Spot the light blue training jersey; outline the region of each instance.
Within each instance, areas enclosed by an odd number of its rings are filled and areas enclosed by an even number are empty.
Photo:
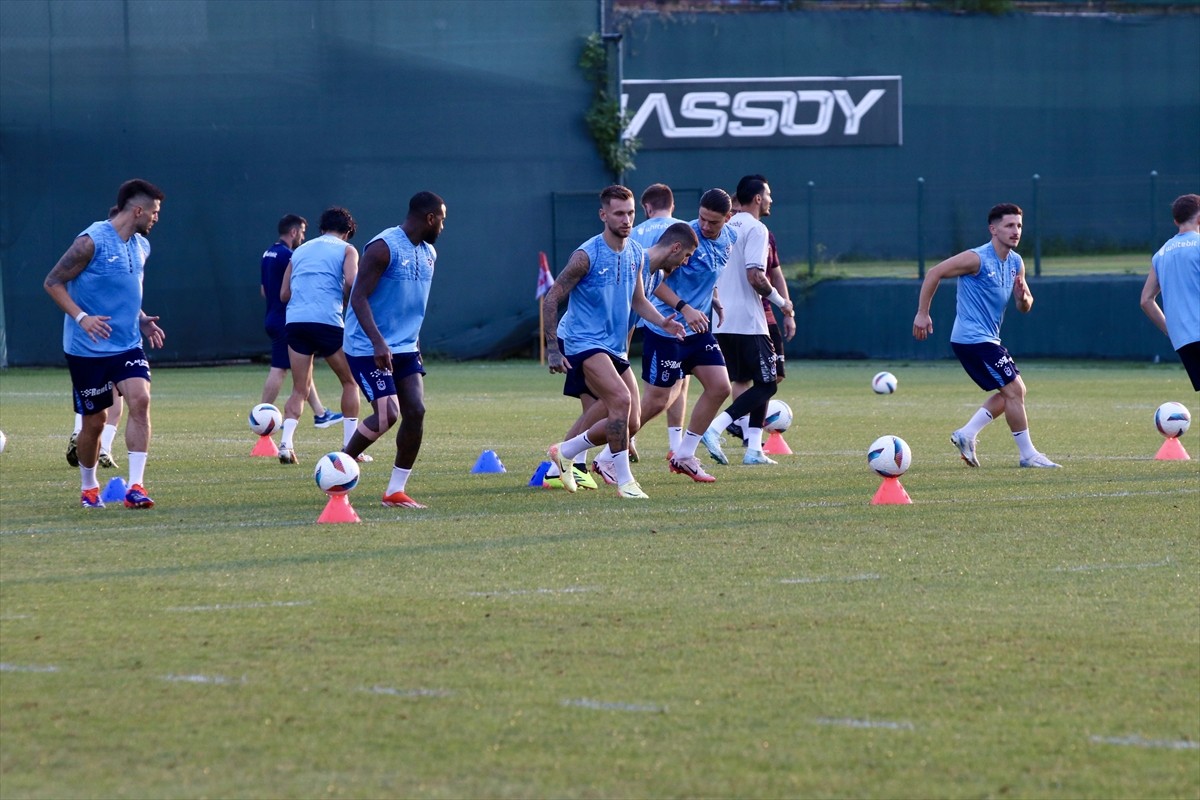
[[[672,217],[659,217],[648,219],[633,228],[629,238],[639,244],[646,250],[657,243],[665,230],[672,225],[683,221]],[[643,268],[642,278],[644,291],[648,298],[653,297],[653,292],[663,280],[662,270],[651,270],[648,261]],[[630,313],[630,327],[644,327],[648,324],[634,311]]]
[[[433,246],[424,242],[414,246],[401,226],[396,226],[385,230],[369,242],[382,241],[388,246],[391,256],[390,262],[369,298],[369,303],[375,323],[392,353],[411,353],[419,351],[419,335],[426,311],[437,255]],[[371,341],[364,331],[352,306],[348,306],[346,314],[346,324],[344,336],[344,352],[354,356],[372,356],[374,351]]]
[[[702,235],[698,219],[690,222],[699,242],[696,250],[686,263],[674,270],[663,282],[688,304],[712,319],[712,295],[717,280],[725,268],[738,235],[727,226],[723,226],[717,239],[707,239]],[[662,316],[676,315],[675,310],[656,297],[650,299]],[[659,327],[646,322],[647,328],[662,336],[673,336]],[[687,335],[695,335],[689,330]]]
[[[980,268],[976,274],[958,276],[957,293],[957,312],[951,335],[951,342],[963,344],[989,343],[1000,344],[1000,331],[1007,303],[1012,294],[1015,277],[1023,270],[1023,260],[1017,252],[1011,250],[1006,260],[1000,260],[991,242],[972,250],[980,256]]]
[[[626,358],[632,295],[644,261],[644,251],[641,245],[627,239],[622,252],[613,251],[604,240],[601,233],[577,247],[589,257],[590,269],[570,292],[568,308],[557,327],[557,334],[564,342],[564,353],[568,357],[589,350],[600,349],[620,358]]]
[[[1178,234],[1164,244],[1151,259],[1160,287],[1165,315],[1172,347],[1177,350],[1190,343],[1200,341],[1200,234],[1192,232]]]
[[[111,337],[93,342],[86,332],[70,317],[64,314],[63,347],[65,353],[76,356],[97,357],[119,353],[143,346],[139,321],[143,296],[143,280],[145,263],[150,253],[150,244],[144,236],[135,232],[128,241],[122,239],[109,220],[93,223],[78,236],[90,236],[95,248],[94,256],[85,269],[67,284],[68,295],[89,315],[106,315],[111,329]]]
[[[343,265],[348,242],[332,234],[324,234],[301,245],[292,253],[291,293],[286,312],[286,323],[309,322],[343,327],[344,281]]]

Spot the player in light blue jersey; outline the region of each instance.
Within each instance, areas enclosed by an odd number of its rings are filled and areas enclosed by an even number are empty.
[[[1000,329],[1008,299],[1013,295],[1019,312],[1028,313],[1034,301],[1026,281],[1023,260],[1014,250],[1020,241],[1023,225],[1023,212],[1018,205],[1005,203],[994,206],[989,212],[988,223],[991,239],[987,244],[962,252],[943,261],[927,272],[920,290],[918,308],[913,327],[913,337],[922,342],[934,331],[929,307],[941,280],[957,276],[957,312],[950,339],[953,349],[966,371],[983,391],[995,391],[965,425],[951,434],[951,440],[968,466],[977,467],[976,440],[978,433],[998,415],[1004,414],[1020,453],[1020,467],[1051,468],[1060,467],[1034,448],[1029,432],[1025,403],[1026,388],[1016,364],[1001,343]]]
[[[563,487],[574,493],[576,486],[571,463],[576,454],[606,440],[613,455],[618,482],[618,495],[627,499],[646,499],[629,468],[628,436],[631,426],[631,410],[635,409],[636,386],[626,358],[628,323],[631,308],[674,335],[682,336],[685,328],[677,321],[663,317],[646,298],[641,281],[645,253],[641,247],[628,241],[635,215],[633,195],[627,187],[614,185],[601,191],[599,216],[605,227],[602,233],[580,245],[543,299],[543,312],[546,320],[547,362],[551,373],[566,373],[568,383],[576,382],[603,404],[608,416],[587,431],[549,449],[550,461],[559,465]],[[569,306],[560,327],[557,322],[559,303],[569,298]],[[555,333],[563,339],[561,352]]]
[[[96,471],[107,409],[114,403],[114,387],[130,410],[125,435],[129,454],[129,481],[124,503],[129,508],[147,509],[155,505],[142,487],[150,437],[150,370],[143,347],[143,338],[154,348],[162,348],[165,335],[156,316],[148,316],[142,309],[144,268],[151,249],[146,236],[157,221],[165,193],[147,181],[136,179],[122,183],[117,195],[116,212],[109,220],[94,223],[79,235],[44,280],[44,288],[64,313],[63,344],[72,380],[75,410],[82,415],[82,426],[76,442],[81,481],[81,506],[88,509],[103,508]]]
[[[1164,244],[1153,256],[1152,265],[1141,295],[1141,307],[1154,324],[1167,335],[1180,358],[1195,390],[1200,392],[1200,194],[1184,194],[1172,203],[1172,215],[1179,232]],[[1156,298],[1161,293],[1165,310],[1159,307]]]
[[[358,389],[343,352],[344,317],[343,310],[358,269],[358,252],[349,242],[356,232],[356,224],[348,209],[331,206],[323,212],[320,221],[320,236],[299,246],[292,254],[281,283],[280,298],[286,305],[286,333],[292,378],[292,391],[284,406],[279,459],[282,464],[298,464],[294,443],[294,438],[300,414],[311,389],[313,361],[322,356],[340,381],[343,442],[347,443],[357,425],[359,406]],[[370,456],[363,456],[360,461],[370,460]]]
[[[442,197],[424,190],[412,196],[404,223],[387,229],[371,240],[364,250],[359,272],[350,294],[350,306],[346,316],[345,349],[351,371],[374,411],[359,423],[346,445],[345,453],[357,457],[400,419],[396,440],[396,454],[389,483],[381,502],[386,507],[426,508],[406,494],[407,483],[422,444],[424,413],[423,377],[425,373],[419,348],[419,335],[425,316],[437,255],[434,245],[444,227],[447,211]]]

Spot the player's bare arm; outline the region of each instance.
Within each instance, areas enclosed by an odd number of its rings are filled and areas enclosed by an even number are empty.
[[[343,304],[347,302],[359,268],[359,256],[357,250],[351,245],[347,245],[346,248],[343,261]]]
[[[776,289],[768,279],[764,267],[747,267],[746,272],[747,279],[754,291],[762,297],[769,298]],[[786,299],[779,307],[785,316],[790,316],[793,312],[793,303]]]
[[[785,277],[781,266],[776,265],[767,269],[768,280],[778,293],[789,302],[792,302]],[[783,312],[784,318],[781,325],[781,331],[785,341],[789,341],[794,338],[796,331],[794,304],[791,312]]]
[[[708,329],[710,321],[707,315],[689,305],[685,304],[680,311],[685,326],[694,332],[703,332]],[[654,295],[670,307],[678,308],[682,300],[679,296],[664,283],[660,283],[654,290]]]
[[[144,337],[152,348],[158,349],[162,349],[165,339],[165,332],[157,323],[160,317],[147,315],[144,311],[139,311],[139,327]]]
[[[78,318],[81,312],[86,312],[85,316],[78,319],[78,324],[88,335],[92,341],[109,338],[112,330],[107,321],[112,317],[93,313],[91,309],[82,309],[71,297],[65,286],[83,272],[94,257],[95,251],[94,243],[90,236],[84,235],[76,238],[72,244],[46,276],[43,286],[46,291],[65,314],[73,318]]]
[[[1161,332],[1168,335],[1168,329],[1165,315],[1157,301],[1161,289],[1155,270],[1151,267],[1141,294],[1140,305],[1146,315]]]
[[[933,331],[933,324],[930,315],[930,307],[938,286],[943,279],[978,273],[981,263],[979,255],[973,251],[966,250],[941,262],[927,271],[920,290],[917,313],[914,319],[913,333],[915,340],[924,341]]]
[[[374,319],[369,300],[391,260],[390,248],[383,240],[377,240],[366,248],[360,262],[355,258],[355,269],[356,279],[352,279],[352,289],[349,296],[349,304],[353,309],[364,332],[372,343],[375,364],[382,369],[390,370],[392,366],[390,350]]]
[[[680,339],[686,335],[687,330],[684,325],[675,319],[676,315],[673,313],[668,316],[661,315],[645,295],[639,269],[639,273],[634,284],[634,290],[631,304],[632,308],[639,316]]]
[[[286,267],[282,277],[280,295],[280,299],[285,305],[290,301],[291,293],[290,282],[292,274],[292,264],[290,261],[287,267]]]
[[[583,250],[576,250],[572,254],[566,266],[556,279],[554,283],[544,296],[542,302],[543,318],[545,322],[545,331],[547,363],[551,373],[563,373],[571,366],[559,351],[557,343],[558,309],[561,303],[565,302],[570,293],[590,269],[590,259]]]
[[[1031,292],[1025,279],[1025,270],[1023,265],[1020,271],[1015,277],[1013,291],[1017,309],[1022,313],[1029,313],[1033,304],[1033,297]]]

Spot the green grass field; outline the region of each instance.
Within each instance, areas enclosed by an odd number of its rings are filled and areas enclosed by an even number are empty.
[[[78,473],[62,459],[70,418],[64,370],[7,370],[0,378],[0,426],[9,438],[0,463],[0,793],[5,798],[148,797],[878,797],[1197,798],[1200,788],[1200,424],[1182,439],[1193,461],[1157,461],[1153,409],[1170,399],[1200,411],[1180,366],[1023,362],[1035,443],[1065,469],[1023,471],[1002,421],[980,435],[981,469],[965,468],[946,438],[984,398],[953,363],[795,362],[780,394],[797,413],[778,467],[711,466],[719,482],[704,486],[667,473],[662,419],[638,436],[643,461],[633,467],[651,501],[623,502],[610,491],[568,493],[526,487],[530,475],[576,411],[557,378],[532,363],[431,364],[425,446],[408,489],[428,511],[380,508],[392,453],[381,442],[352,497],[362,525],[315,525],[325,499],[311,481],[312,458],[340,446],[340,430],[300,426],[298,468],[252,457],[245,412],[257,401],[265,368],[157,369],[154,384],[155,437],[146,482],[155,510],[78,509]],[[912,506],[870,506],[880,480],[866,469],[865,447],[883,432],[904,436],[915,455],[904,481]],[[868,380],[884,367],[899,376],[898,394],[874,396]],[[482,449],[496,450],[508,473],[470,474]],[[319,373],[324,398],[335,398],[330,374]]]

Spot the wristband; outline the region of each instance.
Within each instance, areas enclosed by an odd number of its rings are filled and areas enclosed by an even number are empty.
[[[82,322],[80,321],[87,316],[88,316],[87,312],[82,310],[74,317],[74,321],[78,324]]]
[[[677,312],[682,312],[683,308],[687,305],[686,300],[680,299],[678,303],[676,303],[674,307]]]
[[[777,289],[772,288],[771,293],[765,298],[777,306],[781,308],[787,303],[787,300],[779,293]]]

